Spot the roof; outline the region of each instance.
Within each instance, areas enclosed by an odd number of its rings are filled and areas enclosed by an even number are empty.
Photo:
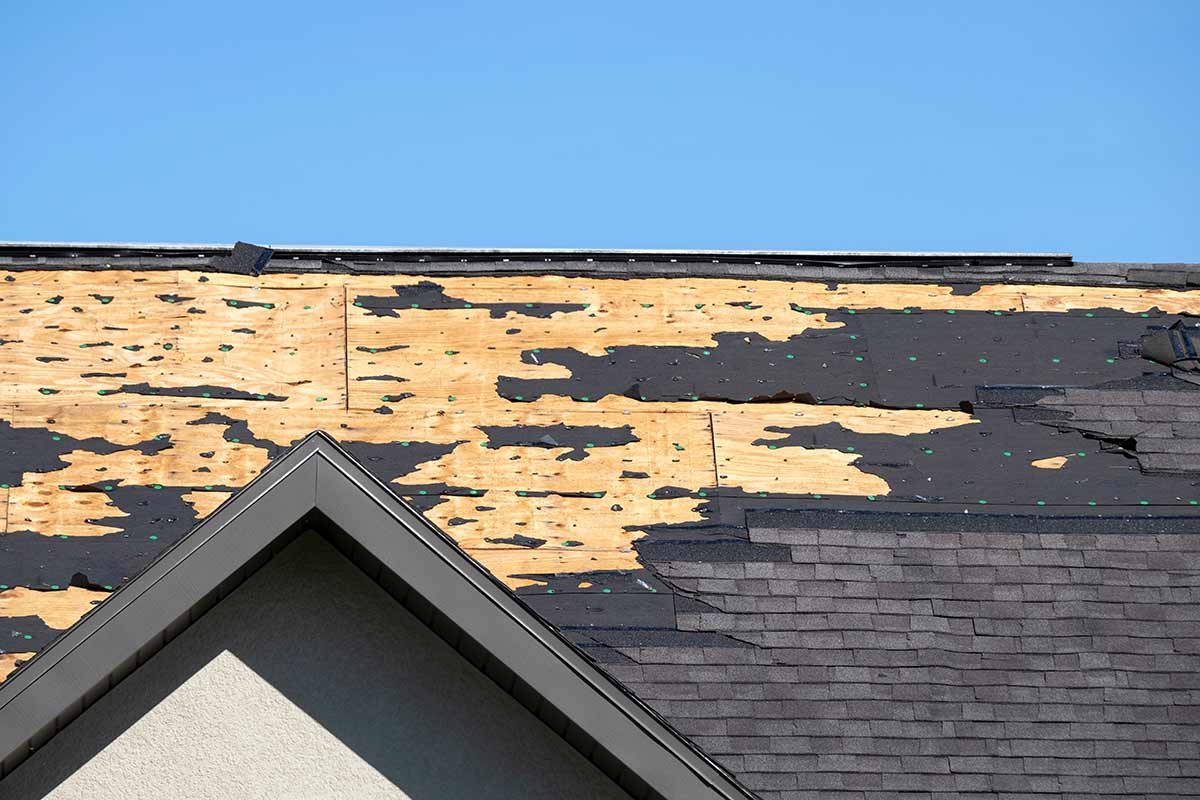
[[[982,665],[994,630],[1011,630],[1007,607],[920,608],[921,613],[847,618],[855,598],[880,608],[898,597],[803,597],[864,575],[893,584],[905,565],[864,560],[914,557],[910,595],[944,573],[946,594],[990,593],[988,603],[1045,596],[1056,575],[1079,593],[1149,595],[1135,579],[1183,590],[1195,557],[1184,544],[1153,554],[1162,537],[1194,534],[1200,509],[1200,439],[1195,316],[1200,310],[1200,266],[1082,263],[1060,254],[694,253],[286,248],[199,252],[194,246],[16,245],[0,247],[0,365],[8,413],[0,416],[0,483],[6,484],[6,532],[0,539],[1,667],[28,660],[311,430],[327,429],[378,478],[411,503],[527,604],[766,797],[787,764],[745,758],[773,747],[880,748],[843,718],[844,734],[821,742],[772,743],[770,733],[811,718],[807,705],[739,705],[735,666],[770,666],[810,624],[844,666],[900,668],[841,627],[852,623],[892,642],[891,625],[979,625],[950,643]],[[932,531],[1008,543],[1002,555],[981,544],[964,557],[997,562],[943,564],[944,554],[901,550],[888,535]],[[1107,659],[1103,681],[1138,681],[1127,653],[1088,633],[1087,658]],[[1084,557],[1139,562],[1152,573],[1090,572],[1087,562],[1037,565],[1036,560]],[[1040,664],[1012,652],[996,685],[1023,686]],[[1084,607],[1019,611],[1060,614],[1059,627],[1101,626]],[[1174,626],[1148,636],[1166,657],[1184,658]],[[872,709],[887,718],[945,711],[879,702]],[[1047,553],[1034,535],[1066,536],[1076,554]],[[908,646],[896,657],[937,659],[948,648]],[[1040,647],[1033,623],[1004,647]],[[759,732],[745,737],[703,733],[733,722]],[[681,659],[695,666],[683,682],[661,680]],[[841,540],[853,535],[875,542],[856,555]],[[861,686],[826,669],[820,683]],[[996,752],[1013,746],[1002,730],[988,746]],[[900,696],[898,672],[877,680]]]
[[[305,530],[318,529],[359,567],[461,654],[555,730],[633,796],[641,798],[749,798],[730,777],[671,730],[664,721],[616,684],[469,558],[450,540],[363,469],[328,436],[316,431],[270,467],[49,648],[0,689],[0,763],[5,774],[213,606]]]

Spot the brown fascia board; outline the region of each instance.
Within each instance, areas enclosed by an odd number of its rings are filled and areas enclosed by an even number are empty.
[[[474,561],[448,537],[364,469],[327,434],[314,432],[277,460],[147,568],[0,685],[0,776],[6,775],[77,716],[232,591],[306,529],[317,530],[424,623],[634,797],[688,800],[746,800],[755,796],[598,667]]]

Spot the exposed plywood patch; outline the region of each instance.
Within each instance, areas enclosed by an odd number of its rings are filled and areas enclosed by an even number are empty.
[[[120,526],[101,522],[118,522],[128,515],[112,504],[104,490],[88,492],[69,490],[66,484],[57,483],[61,476],[57,474],[48,475],[29,473],[24,478],[21,485],[10,488],[11,506],[8,531],[32,531],[45,536],[100,536],[121,531]]]
[[[632,543],[643,535],[641,527],[702,521],[703,517],[696,509],[702,502],[694,498],[650,499],[647,493],[628,489],[604,493],[603,497],[521,496],[511,492],[493,491],[482,497],[450,496],[423,513],[459,543],[475,559],[514,588],[535,583],[535,575],[544,574],[636,569],[640,567]]]
[[[1057,470],[1065,466],[1068,461],[1068,456],[1053,456],[1034,460],[1030,462],[1031,466],[1041,469]]]
[[[0,592],[0,616],[9,617],[37,616],[48,627],[61,630],[69,628],[96,605],[108,597],[110,593],[103,591],[94,591],[72,585],[56,591],[39,591],[18,587]]]
[[[10,652],[8,653],[0,653],[0,683],[4,682],[11,673],[21,664],[33,658],[37,654],[33,652]]]
[[[226,500],[232,496],[232,492],[208,491],[190,492],[182,495],[182,499],[193,508],[197,519],[203,519],[213,512]]]
[[[7,342],[0,367],[7,398],[24,401],[45,398],[76,402],[106,397],[122,400],[140,397],[260,401],[269,402],[288,397],[293,406],[323,402],[344,406],[344,374],[343,293],[340,287],[295,290],[227,287],[174,273],[54,273],[20,273],[0,289],[0,327]]]
[[[524,414],[508,412],[488,419],[483,427],[461,417],[430,418],[436,422],[434,440],[465,442],[445,457],[425,463],[396,483],[411,484],[438,484],[518,490],[592,494],[611,492],[619,487],[625,471],[651,474],[658,483],[698,489],[712,484],[714,470],[708,414],[678,415],[670,426],[662,425],[653,415],[635,414],[603,419],[563,423],[558,416],[538,413]],[[583,440],[568,440],[572,427],[584,428]],[[522,430],[530,432],[516,444],[503,444]],[[616,436],[621,445],[608,445],[604,438]]]

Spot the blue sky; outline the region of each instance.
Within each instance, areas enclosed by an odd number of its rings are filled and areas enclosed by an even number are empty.
[[[403,3],[102,3],[1,3],[0,240],[186,241],[456,246],[1070,251],[1083,260],[1200,261],[1200,2],[1085,2]]]

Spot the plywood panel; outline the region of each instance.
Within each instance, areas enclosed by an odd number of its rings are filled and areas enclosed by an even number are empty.
[[[5,531],[94,539],[169,513],[200,520],[263,469],[272,456],[317,428],[348,444],[401,493],[415,493],[435,522],[509,586],[525,586],[553,573],[639,568],[634,543],[652,527],[705,521],[704,489],[785,495],[887,495],[887,480],[861,470],[857,452],[826,447],[770,446],[786,434],[771,430],[833,425],[853,435],[920,435],[977,423],[968,412],[839,405],[639,401],[625,390],[584,401],[552,392],[531,403],[499,396],[499,377],[573,378],[568,368],[536,359],[539,349],[568,348],[603,360],[610,348],[634,346],[705,349],[721,334],[758,335],[771,342],[844,329],[848,310],[893,309],[1061,314],[1096,309],[1101,313],[1200,313],[1200,291],[1023,285],[949,286],[666,278],[616,280],[554,276],[423,277],[418,275],[268,274],[259,277],[178,271],[147,272],[50,270],[4,274],[0,283],[0,399],[4,421],[16,425],[25,450],[6,454],[20,476],[0,496]],[[45,592],[22,595],[24,607],[62,623],[79,607]],[[1038,459],[1038,467],[1079,468],[1069,457]],[[683,494],[670,500],[649,495],[669,485]],[[731,379],[753,382],[758,376],[732,366]],[[403,293],[425,292],[415,308]]]
[[[56,591],[37,591],[19,587],[0,591],[0,616],[11,617],[38,616],[47,627],[62,630],[69,628],[96,605],[106,599],[111,593],[104,591],[96,591],[73,586],[68,586]]]

